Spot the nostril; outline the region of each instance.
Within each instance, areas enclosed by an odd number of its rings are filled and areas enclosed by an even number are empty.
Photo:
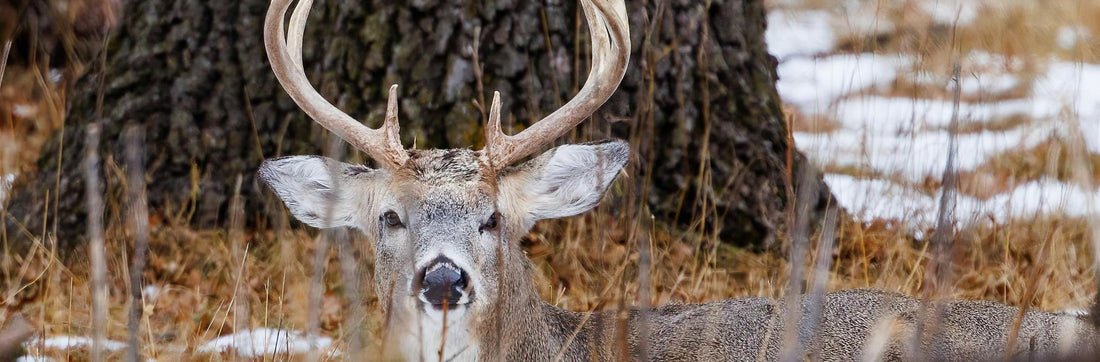
[[[437,264],[436,268],[425,273],[423,286],[430,289],[437,288],[456,286],[460,284],[465,285],[465,279],[460,270],[454,270],[444,265]]]
[[[466,288],[467,284],[467,275],[464,270],[459,270],[459,280],[455,281],[453,286],[457,289],[462,290]]]
[[[422,270],[420,277],[420,294],[423,301],[438,308],[447,305],[453,306],[459,304],[466,295],[469,278],[468,274],[448,259],[441,257]]]

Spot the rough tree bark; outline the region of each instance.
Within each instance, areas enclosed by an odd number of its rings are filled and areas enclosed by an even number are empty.
[[[77,167],[84,125],[97,120],[103,122],[104,152],[120,160],[122,130],[133,123],[145,126],[150,204],[165,218],[204,228],[221,225],[237,174],[245,176],[244,193],[254,210],[261,210],[262,189],[251,177],[262,159],[284,154],[320,153],[324,133],[300,112],[278,86],[268,67],[261,37],[267,0],[217,1],[147,1],[130,1],[106,52],[106,68],[96,66],[76,87],[65,131],[43,149],[38,175],[24,178],[8,210],[25,225],[40,225],[47,194],[60,167],[60,198],[50,214],[57,215],[60,240],[79,240],[83,213]],[[586,140],[609,136],[631,138],[639,159],[633,180],[651,180],[644,197],[662,221],[686,230],[705,216],[706,229],[735,244],[761,246],[781,227],[786,204],[787,134],[775,88],[776,62],[764,46],[765,10],[762,0],[628,1],[633,48],[631,65],[619,92],[583,129]],[[373,126],[381,123],[387,85],[400,83],[402,136],[407,147],[479,147],[482,114],[473,101],[482,102],[495,90],[502,92],[504,119],[519,128],[540,118],[572,96],[587,72],[586,31],[574,0],[527,1],[511,0],[453,2],[418,0],[409,2],[340,0],[315,3],[308,28],[304,53],[307,72],[322,94],[352,115]],[[795,175],[807,163],[796,150],[793,155]],[[473,48],[485,72],[477,77]]]

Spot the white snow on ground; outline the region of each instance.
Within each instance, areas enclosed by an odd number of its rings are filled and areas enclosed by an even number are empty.
[[[861,216],[863,220],[868,222],[877,219],[902,220],[909,220],[913,225],[923,227],[935,221],[936,200],[930,196],[922,194],[913,189],[884,180],[878,179],[862,179],[847,175],[827,174],[825,180],[839,203],[847,208],[853,214]]]
[[[977,0],[927,0],[919,3],[920,7],[931,16],[933,21],[942,25],[954,25],[963,26],[971,24],[977,17],[983,1]]]
[[[997,74],[985,75],[972,73],[961,76],[960,83],[960,87],[961,93],[968,96],[988,94],[999,94],[1004,93],[1018,87],[1020,83],[1018,78],[1014,76],[1006,74]]]
[[[823,11],[802,11],[798,12],[777,10],[769,12],[767,21],[768,27],[765,37],[770,53],[778,59],[783,60],[795,56],[810,56],[832,50],[834,46],[835,36],[829,23],[829,14]]]
[[[1000,95],[1015,89],[1021,85],[1020,78],[1013,74],[1000,71],[984,71],[962,70],[960,76],[960,89],[962,97],[971,98],[987,98],[993,95]],[[901,74],[902,79],[914,84],[945,89],[951,84],[951,76],[936,74],[926,71],[915,71]]]
[[[1078,119],[1078,126],[1090,152],[1100,153],[1100,65],[1092,64],[1083,64],[1060,61],[1054,61],[1048,66],[1048,71],[1033,83],[1030,98],[1035,100],[1046,99],[1053,104],[1060,105],[1057,116],[1064,119]]]
[[[155,301],[157,297],[161,294],[162,288],[161,286],[151,284],[146,286],[142,290],[142,296],[145,300],[146,303],[150,303]]]
[[[52,362],[56,361],[47,357],[31,355],[25,355],[27,356],[22,356],[15,359],[14,362]]]
[[[306,336],[301,332],[276,329],[261,328],[253,330],[245,330],[234,334],[219,337],[200,346],[197,351],[208,353],[234,351],[240,356],[245,358],[256,357],[273,354],[302,353],[327,347],[333,343],[332,338],[320,336]]]
[[[917,134],[889,135],[877,135],[857,130],[840,130],[829,134],[794,133],[794,139],[798,148],[817,164],[850,167],[872,170],[884,175],[900,176],[907,181],[918,183],[930,177],[938,180],[946,163],[950,138],[947,131],[922,132]],[[1034,146],[1049,138],[1050,132],[1039,129],[1016,129],[1003,132],[984,132],[961,134],[957,138],[956,168],[961,171],[972,170],[997,154],[1009,150]]]
[[[1015,218],[1027,218],[1056,212],[1075,217],[1088,216],[1100,203],[1100,192],[1092,192],[1054,180],[1045,179],[1028,183],[1014,189],[1011,193],[997,195],[987,200],[982,200],[962,195],[957,196],[954,214],[956,219],[964,223],[975,223],[989,221],[1001,222]],[[938,216],[939,195],[926,195],[906,186],[879,179],[862,179],[847,175],[827,174],[825,179],[840,204],[867,222],[877,219],[904,220],[911,226],[918,228],[930,228],[934,226]]]
[[[1011,218],[1029,218],[1040,214],[1061,213],[1073,217],[1088,216],[1094,207],[1100,204],[1100,192],[1085,190],[1073,185],[1069,185],[1056,180],[1043,179],[1030,182],[1015,188],[1010,194],[999,194],[990,199],[983,202],[969,198],[960,198],[956,214],[962,221],[964,215],[974,215],[974,217],[991,216],[999,220],[1005,220]]]
[[[864,130],[876,136],[883,136],[939,130],[948,127],[952,118],[953,110],[952,100],[917,99],[896,97],[869,96],[842,100],[837,103],[832,117],[846,128]],[[977,104],[960,103],[959,120],[965,123],[984,123],[998,120],[1017,115],[1029,116],[1035,118],[1045,118],[1057,115],[1060,108],[1052,103],[1041,100],[1036,101],[1022,100],[1009,100],[1004,102]]]
[[[12,114],[18,117],[23,118],[28,118],[36,114],[37,108],[36,106],[24,104],[16,104],[12,109]]]
[[[234,352],[239,356],[245,358],[260,357],[267,355],[303,353],[319,349],[323,349],[331,346],[333,341],[330,337],[318,336],[308,337],[302,332],[276,329],[260,328],[253,330],[244,330],[235,334],[218,337],[205,343],[198,347],[197,352],[208,353]],[[43,339],[36,338],[24,343],[25,348],[32,349],[38,348],[64,350],[87,350],[91,348],[93,338],[82,336],[55,336]],[[117,351],[127,348],[127,343],[107,339],[104,344],[104,348],[109,351]],[[53,361],[47,358],[38,356],[26,356],[21,361],[32,362],[43,361]]]
[[[785,103],[796,105],[803,114],[818,114],[825,113],[834,101],[844,95],[877,86],[886,86],[894,82],[899,68],[909,66],[911,60],[897,56],[883,56],[868,53],[859,55],[848,54],[831,56],[823,58],[796,58],[784,61],[777,67],[780,77],[777,83],[777,87]]]
[[[794,133],[795,145],[816,163],[871,171],[887,179],[862,178],[830,173],[825,178],[841,205],[867,220],[879,218],[908,221],[913,226],[928,227],[936,220],[937,198],[906,186],[940,178],[947,159],[950,137],[947,131],[954,109],[950,99],[916,99],[881,95],[900,79],[921,85],[948,89],[953,86],[948,75],[913,70],[914,61],[908,56],[873,54],[830,54],[838,32],[862,15],[848,11],[842,14],[820,11],[776,10],[769,15],[768,45],[780,60],[778,89],[785,102],[797,108],[807,118],[833,120],[839,128],[828,133]],[[1046,63],[1045,73],[1025,82],[1016,74],[1025,68],[1022,60],[975,50],[963,56],[960,89],[966,99],[987,99],[1029,85],[1030,92],[1023,98],[975,103],[961,102],[958,119],[968,130],[1018,116],[1035,120],[1006,130],[966,132],[957,136],[956,168],[961,171],[972,170],[1005,151],[1031,148],[1050,138],[1066,140],[1083,139],[1089,152],[1100,153],[1100,65],[1073,63],[1053,59]],[[1100,203],[1100,190],[1086,190],[1054,180],[1034,181],[985,200],[960,195],[956,201],[955,217],[964,222],[984,219],[1001,221],[1047,213],[1085,216]],[[974,21],[984,3],[971,0],[924,0],[919,6],[939,23],[964,25]],[[1060,39],[1075,35],[1074,41],[1088,37],[1088,29],[1077,27],[1061,30]],[[862,12],[865,21],[877,23],[875,12]]]
[[[34,338],[24,343],[24,346],[32,348],[39,347],[50,349],[90,349],[93,343],[93,338],[82,336],[55,336],[42,339]],[[104,340],[103,348],[109,351],[115,351],[127,348],[127,343],[110,340]]]
[[[1059,29],[1056,37],[1056,41],[1060,48],[1067,50],[1072,49],[1077,46],[1077,44],[1083,41],[1087,41],[1091,39],[1090,32],[1087,28],[1079,25],[1074,26],[1064,26]]]

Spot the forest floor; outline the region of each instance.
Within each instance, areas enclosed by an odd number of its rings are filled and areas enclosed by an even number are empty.
[[[768,46],[779,61],[779,88],[798,148],[826,172],[826,180],[841,205],[856,218],[840,222],[826,282],[828,290],[874,287],[918,296],[935,289],[938,298],[982,299],[1050,311],[1085,310],[1097,293],[1093,270],[1100,186],[1100,29],[1100,1],[951,0],[773,0],[769,2]],[[376,332],[381,324],[378,299],[371,286],[372,254],[371,244],[354,235],[351,247],[359,262],[350,282],[341,277],[340,244],[327,250],[320,287],[313,281],[314,253],[328,238],[306,230],[192,230],[179,220],[154,220],[142,302],[143,354],[154,360],[265,359],[329,359],[345,351],[355,325]],[[786,293],[791,268],[786,251],[751,252],[669,231],[652,230],[648,286],[638,282],[640,256],[630,220],[620,219],[609,201],[596,212],[561,222],[539,224],[522,242],[540,272],[535,276],[543,298],[558,306],[580,311],[646,303],[697,302],[745,296],[779,297]],[[62,264],[45,241],[27,255],[3,255],[0,326],[20,312],[38,331],[25,346],[30,360],[87,360],[91,317],[88,260],[75,258]],[[925,269],[934,254],[929,241],[936,222],[950,140],[955,83],[951,81],[955,62],[960,66],[957,142],[958,193],[948,275],[927,279]],[[111,306],[107,333],[113,356],[122,356],[127,338],[128,264],[132,230],[117,226],[108,230],[107,249]],[[17,167],[53,127],[34,127],[31,134],[0,128],[0,195],[11,182]],[[0,94],[14,116],[33,118],[37,113],[5,84]],[[817,263],[819,236],[815,234],[805,255],[807,264]],[[362,286],[362,298],[349,302],[346,282]],[[356,308],[366,309],[364,320],[351,320]],[[639,291],[649,289],[650,300],[638,301]]]

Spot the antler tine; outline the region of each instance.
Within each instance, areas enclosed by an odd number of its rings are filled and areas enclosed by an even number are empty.
[[[304,67],[302,63],[302,54],[304,31],[309,12],[311,8],[313,0],[299,0],[291,15],[290,22],[290,34],[302,34],[302,36],[294,36],[287,38],[287,48],[291,59],[304,73]]]
[[[300,0],[291,17],[289,34],[284,33],[284,18],[292,0],[273,0],[266,15],[264,29],[265,45],[271,66],[279,82],[299,107],[322,126],[360,150],[366,153],[383,167],[389,169],[394,169],[403,165],[408,158],[408,154],[401,145],[399,137],[399,126],[397,121],[396,84],[390,88],[385,121],[380,129],[371,129],[337,108],[322,97],[310,84],[301,65],[301,49],[307,15],[313,0]]]
[[[499,91],[494,91],[488,120],[485,130],[486,140],[485,138],[484,153],[488,159],[486,160],[488,164],[495,165],[499,160],[493,157],[496,148],[505,144],[506,140],[501,137],[508,137],[503,132],[501,127],[500,112],[501,104]],[[506,163],[500,167],[507,167]]]
[[[592,54],[590,75],[581,90],[568,103],[516,135],[510,136],[501,132],[498,101],[494,94],[494,104],[486,130],[486,142],[484,153],[487,162],[497,168],[503,168],[530,154],[568,132],[598,109],[615,92],[625,73],[630,51],[629,27],[623,0],[580,0],[590,29]]]

